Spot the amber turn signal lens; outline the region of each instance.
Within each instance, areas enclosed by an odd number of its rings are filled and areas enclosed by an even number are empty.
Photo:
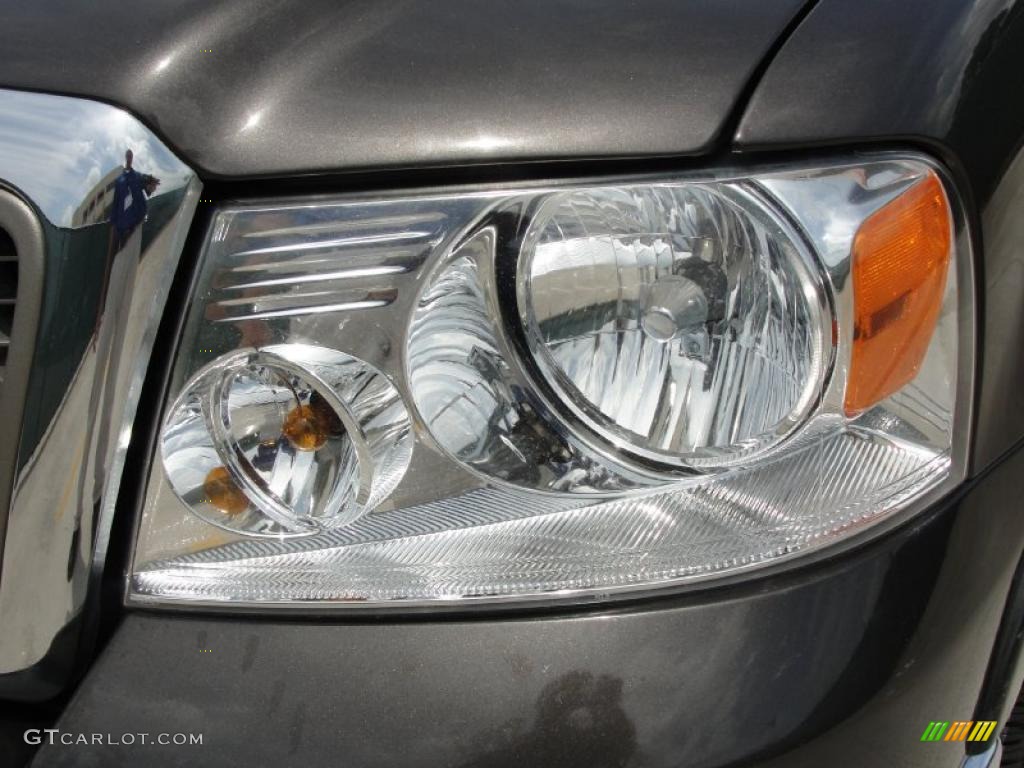
[[[203,487],[210,504],[231,517],[245,512],[249,506],[249,501],[244,493],[233,480],[227,468],[222,466],[212,469],[206,476]]]
[[[866,219],[855,236],[852,251],[852,271],[854,306],[853,348],[844,404],[847,415],[856,415],[897,391],[914,379],[919,370],[935,328],[943,298],[950,255],[952,224],[949,204],[941,182],[933,171],[927,176]]]

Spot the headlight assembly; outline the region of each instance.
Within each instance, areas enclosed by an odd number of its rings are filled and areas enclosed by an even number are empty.
[[[757,174],[656,178],[443,194],[238,205],[219,210],[210,229],[180,345],[140,526],[131,582],[132,600],[247,604],[436,605],[605,594],[724,576],[836,545],[911,512],[963,480],[973,338],[970,261],[956,197],[936,167],[922,157],[890,156],[823,167],[771,169]]]

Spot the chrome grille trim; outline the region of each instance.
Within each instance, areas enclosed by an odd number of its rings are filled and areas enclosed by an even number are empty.
[[[37,331],[22,332],[27,277],[25,249],[18,237],[18,295],[9,361],[22,354],[18,346],[27,341],[27,399],[16,429],[9,431],[7,416],[0,417],[7,439],[0,441],[0,485],[6,471],[12,499],[0,507],[7,514],[0,582],[0,698],[42,699],[56,694],[68,678],[71,660],[96,598],[126,452],[156,332],[202,186],[194,173],[132,116],[115,107],[83,99],[0,89],[0,185],[30,213],[37,226],[42,272]],[[110,220],[119,198],[115,186],[124,173],[125,149],[133,149],[137,171],[160,178],[160,186],[150,190],[150,179],[132,180],[148,214],[144,221],[136,216],[122,232]],[[4,411],[12,401],[10,364],[0,403]]]

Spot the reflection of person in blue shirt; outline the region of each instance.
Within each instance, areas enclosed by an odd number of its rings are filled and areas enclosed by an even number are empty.
[[[130,149],[125,152],[125,167],[114,183],[114,195],[109,219],[110,225],[110,239],[103,283],[96,316],[96,330],[99,330],[100,322],[108,302],[111,280],[115,273],[113,266],[119,262],[115,259],[126,247],[140,224],[145,220],[148,206],[146,199],[154,193],[161,180],[151,175],[141,174],[132,167],[133,153]],[[121,256],[122,262],[128,259],[137,261],[140,257],[138,237],[134,247],[134,253]],[[114,300],[120,301],[118,286],[114,286]],[[126,264],[122,264],[117,276],[125,272]]]
[[[159,180],[152,176],[141,174],[132,168],[133,156],[132,150],[128,150],[125,155],[125,169],[115,181],[114,188],[114,197],[110,217],[113,234],[113,244],[115,252],[121,248],[135,229],[145,218],[147,210],[147,197],[154,192]]]
[[[136,281],[136,272],[142,258],[142,231],[139,226],[146,218],[148,197],[153,195],[160,180],[148,174],[141,174],[132,168],[133,153],[128,149],[123,170],[114,182],[112,207],[109,218],[109,244],[101,293],[98,303],[93,339],[95,362],[89,408],[97,417],[90,422],[85,445],[93,445],[93,427],[108,424],[113,417],[117,392],[124,393],[127,382],[119,357],[125,345],[125,336],[132,321],[132,302]],[[102,428],[96,438],[95,461],[92,475],[93,487],[91,491],[87,487],[89,473],[82,468],[79,491],[83,499],[98,499],[112,460],[116,439],[112,441],[106,430]]]

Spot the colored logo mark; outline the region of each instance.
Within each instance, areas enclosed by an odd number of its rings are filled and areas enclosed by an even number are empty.
[[[921,737],[921,741],[972,741],[979,742],[988,740],[997,725],[996,721],[955,721],[951,723],[947,721],[933,722],[929,723]]]

